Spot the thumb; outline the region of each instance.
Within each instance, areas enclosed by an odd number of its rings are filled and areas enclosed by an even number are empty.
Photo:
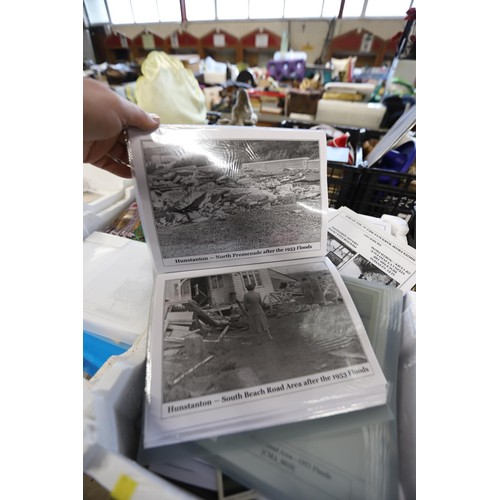
[[[160,125],[160,117],[157,115],[152,113],[148,113],[135,104],[129,101],[124,101],[123,116],[122,115],[123,125],[131,127],[136,127],[142,130],[153,131]]]

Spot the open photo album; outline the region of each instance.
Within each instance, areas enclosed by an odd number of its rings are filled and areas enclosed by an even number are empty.
[[[328,213],[325,135],[323,131],[270,128],[210,126],[162,126],[152,134],[129,132],[129,153],[136,181],[136,196],[146,241],[155,266],[155,283],[151,307],[142,442],[143,450],[338,414],[384,404],[387,399],[387,385],[353,301],[334,264],[326,257]]]

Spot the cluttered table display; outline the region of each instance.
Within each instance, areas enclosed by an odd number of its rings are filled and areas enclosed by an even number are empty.
[[[144,233],[155,267],[155,280],[150,321],[142,441],[139,461],[146,465],[152,453],[174,444],[340,414],[387,403],[387,383],[350,294],[332,262],[326,257],[327,213],[326,156],[325,134],[321,131],[243,127],[163,126],[151,134],[130,133],[129,151],[137,185],[137,200]]]

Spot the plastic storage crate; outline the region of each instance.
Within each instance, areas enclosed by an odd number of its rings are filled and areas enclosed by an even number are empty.
[[[329,207],[338,208],[345,206],[360,214],[376,217],[380,217],[385,214],[397,216],[407,221],[410,228],[408,235],[408,242],[411,246],[416,247],[416,175],[411,173],[402,173],[383,168],[367,167],[363,165],[362,145],[365,140],[383,136],[382,132],[363,129],[359,129],[357,134],[351,134],[356,154],[355,165],[351,165],[337,162],[327,162],[327,172]]]
[[[108,224],[115,218],[129,205],[135,200],[135,188],[133,179],[125,179],[88,163],[83,163],[83,238],[88,237],[93,231],[99,231]]]
[[[350,133],[349,141],[354,150],[354,164],[327,161],[329,207],[337,209],[344,205],[361,214],[377,217],[387,214],[400,216],[407,221],[414,215],[416,200],[416,175],[399,173],[394,171],[372,167],[368,168],[363,166],[363,141],[374,138],[380,138],[384,133],[380,131],[344,126],[335,126],[335,129]],[[318,126],[317,124],[291,120],[283,120],[279,126],[283,128],[292,128],[307,129]]]
[[[84,358],[83,367],[84,373],[93,376],[104,363],[112,356],[121,354],[128,350],[136,340],[148,327],[150,303],[154,277],[153,269],[148,249],[145,243],[114,235],[96,231],[83,240],[83,352]]]
[[[329,207],[338,208],[345,206],[360,214],[376,217],[380,217],[384,215],[392,215],[400,217],[408,223],[409,231],[407,238],[410,245],[416,248],[416,174],[403,174],[382,169],[374,168],[359,167],[333,162],[327,162]]]
[[[359,167],[335,162],[327,162],[329,207],[338,208],[345,206],[360,214],[380,217],[385,214],[399,216],[408,221],[415,215],[416,197],[416,174],[404,174],[383,169]]]
[[[376,217],[380,217],[385,214],[398,216],[407,221],[410,227],[409,243],[415,247],[416,187],[416,175],[408,173],[400,173],[395,171],[373,167],[368,168],[364,166],[363,153],[363,142],[369,139],[382,137],[385,132],[362,128],[335,126],[336,129],[350,134],[349,142],[353,146],[355,159],[353,164],[327,161],[327,174],[329,207],[337,209],[345,206],[360,214]],[[285,128],[311,128],[319,125],[315,123],[308,123],[291,120],[283,120],[279,126]]]

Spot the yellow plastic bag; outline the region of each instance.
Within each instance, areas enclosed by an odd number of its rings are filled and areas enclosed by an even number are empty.
[[[180,60],[160,51],[153,51],[148,54],[141,67],[142,75],[137,79],[135,93],[138,105],[145,111],[157,114],[163,124],[207,124],[207,112],[204,94],[192,72],[184,67]]]

